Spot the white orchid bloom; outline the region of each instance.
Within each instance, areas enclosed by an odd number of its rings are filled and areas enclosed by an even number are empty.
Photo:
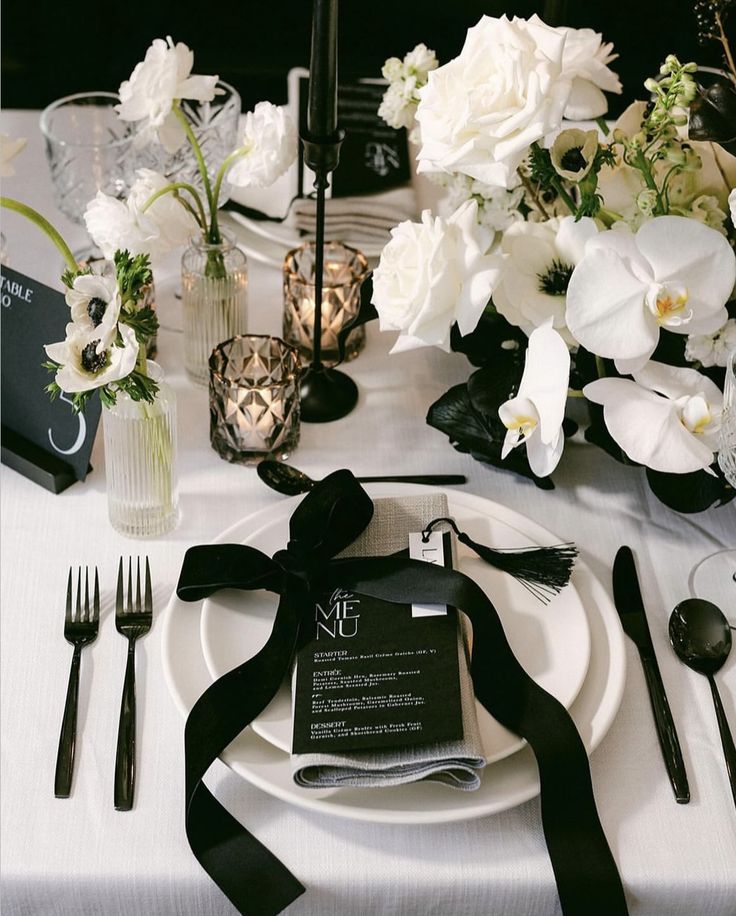
[[[97,353],[100,354],[111,345],[117,334],[117,324],[121,305],[116,278],[91,274],[81,274],[74,279],[72,288],[67,289],[65,299],[71,310],[71,317],[75,326],[83,333],[98,338]]]
[[[120,104],[115,107],[121,120],[141,122],[137,142],[145,143],[158,138],[168,153],[175,153],[186,140],[185,131],[173,111],[174,106],[180,99],[190,99],[202,102],[212,101],[216,93],[217,76],[192,76],[193,52],[183,43],[174,43],[170,36],[166,40],[156,38],[147,50],[144,60],[136,65],[129,80],[124,81],[119,88]]]
[[[242,146],[246,151],[244,155],[237,158],[227,173],[227,181],[238,187],[269,187],[289,168],[296,158],[298,150],[298,139],[296,126],[290,113],[284,108],[263,100],[257,104],[252,112],[246,114]]]
[[[500,254],[486,254],[488,233],[477,224],[477,203],[473,200],[465,203],[448,219],[432,217],[429,210],[423,211],[421,224],[405,220],[391,231],[391,239],[383,249],[379,264],[373,274],[373,303],[378,311],[381,330],[398,330],[402,332],[392,350],[396,352],[426,346],[437,346],[449,352],[451,327],[456,322],[462,336],[474,330],[490,297],[500,269]]]
[[[536,476],[544,477],[552,473],[560,460],[564,446],[564,435],[562,427],[569,384],[570,366],[570,355],[565,341],[552,326],[552,320],[548,319],[546,323],[531,333],[526,354],[524,370],[517,395],[499,406],[499,416],[507,430],[501,457],[505,458],[513,448],[525,441],[529,465]]]
[[[170,193],[159,198],[144,212],[143,207],[152,196],[168,184],[168,180],[161,174],[148,169],[142,169],[137,172],[137,178],[130,190],[127,201],[118,200],[100,191],[88,204],[84,214],[85,223],[90,236],[108,260],[112,259],[116,250],[127,250],[132,254],[148,254],[155,259],[178,247],[186,244],[192,235],[198,231],[198,224],[190,212]]]
[[[675,367],[652,361],[634,375],[634,380],[619,378],[601,378],[585,386],[584,393],[588,399],[603,406],[604,421],[612,438],[632,460],[657,471],[672,473],[687,473],[710,468],[718,443],[723,397],[721,391],[710,379],[693,369]]]
[[[500,279],[493,295],[494,303],[499,313],[511,323],[522,328],[528,335],[551,317],[555,328],[571,346],[575,342],[565,323],[567,287],[574,268],[583,257],[587,241],[597,235],[599,230],[595,220],[585,217],[576,222],[572,215],[563,218],[557,217],[538,223],[519,221],[510,226],[504,234],[501,245],[504,261]]]
[[[134,331],[125,324],[118,325],[123,342],[122,346],[113,345],[100,352],[98,347],[99,341],[96,331],[89,333],[82,331],[74,322],[66,326],[66,337],[64,341],[46,345],[45,350],[49,358],[60,365],[55,377],[56,382],[61,390],[70,393],[92,390],[125,378],[134,370],[139,350],[139,346]]]
[[[14,139],[4,133],[0,133],[0,177],[5,178],[13,176],[15,172],[12,161],[24,148],[27,143],[27,138],[20,138]]]
[[[726,239],[719,233],[696,220],[675,216],[662,216],[649,220],[634,234],[625,225],[599,234],[587,242],[584,256],[573,272],[568,285],[566,323],[576,340],[593,354],[614,359],[619,372],[629,374],[644,366],[656,348],[661,328],[687,335],[712,333],[722,326],[728,318],[725,307],[736,281],[736,258]]]

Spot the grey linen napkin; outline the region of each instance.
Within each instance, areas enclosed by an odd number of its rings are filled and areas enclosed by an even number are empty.
[[[461,625],[458,629],[458,649],[463,735],[462,740],[410,747],[348,753],[291,754],[293,778],[297,785],[308,788],[392,786],[423,780],[432,780],[467,792],[480,787],[480,770],[486,765],[477,719],[472,681],[469,670],[467,646],[471,629],[464,615],[460,614]],[[444,493],[411,497],[375,499],[375,515],[366,530],[341,556],[371,556],[391,554],[407,548],[409,532],[420,532],[431,519],[448,515],[448,504]],[[453,566],[455,560],[453,540]]]

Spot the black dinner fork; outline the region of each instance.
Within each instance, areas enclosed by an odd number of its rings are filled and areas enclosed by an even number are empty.
[[[133,805],[135,778],[136,734],[135,651],[135,641],[150,630],[152,622],[152,594],[149,561],[146,556],[145,569],[145,585],[142,601],[141,596],[141,559],[137,558],[135,600],[132,577],[132,558],[129,558],[127,572],[127,602],[125,596],[123,560],[121,556],[118,572],[116,596],[116,628],[128,641],[127,661],[120,712],[115,771],[114,794],[114,806],[116,810],[131,810]]]
[[[94,641],[98,634],[100,606],[98,572],[95,566],[93,600],[90,607],[89,578],[89,570],[85,566],[84,595],[84,602],[82,606],[82,593],[81,566],[77,576],[76,599],[73,606],[73,568],[69,570],[67,589],[64,628],[65,639],[74,646],[56,762],[54,791],[57,798],[66,798],[70,796],[73,773],[76,741],[78,700],[81,654],[82,648]]]

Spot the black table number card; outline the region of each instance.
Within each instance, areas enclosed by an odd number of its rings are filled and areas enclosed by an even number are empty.
[[[53,377],[41,364],[47,360],[43,345],[64,339],[70,313],[63,294],[4,266],[0,274],[0,290],[2,310],[2,462],[56,493],[86,476],[101,409],[98,398],[89,402],[84,414],[75,414],[65,393],[52,402],[44,389]]]
[[[361,80],[341,81],[338,87],[338,124],[346,133],[340,152],[340,164],[331,177],[331,193],[333,197],[370,194],[389,190],[409,182],[411,178],[406,130],[390,128],[377,113],[386,87],[386,83]],[[299,113],[300,134],[306,127],[308,92],[308,75],[306,70],[298,69],[290,73],[290,103]],[[303,166],[300,160],[299,177],[299,195],[306,196],[312,192],[311,182],[304,175]],[[298,101],[294,104],[291,98],[295,86]]]

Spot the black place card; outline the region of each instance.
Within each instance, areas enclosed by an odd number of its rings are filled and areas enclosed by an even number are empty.
[[[338,126],[345,130],[345,138],[341,146],[339,167],[331,174],[331,192],[333,197],[369,194],[389,190],[409,182],[411,177],[406,129],[395,130],[389,126],[377,115],[386,84],[359,80],[344,80],[338,84]],[[309,79],[306,71],[298,70],[297,88],[300,134],[306,127]],[[299,192],[303,197],[312,192],[311,184],[305,180],[303,166],[300,161]]]
[[[75,414],[67,395],[63,394],[52,402],[44,389],[52,377],[42,364],[47,360],[44,344],[63,340],[70,313],[62,293],[4,266],[0,274],[0,300],[2,307],[2,461],[53,492],[59,492],[77,480],[83,480],[89,469],[89,461],[101,410],[99,399],[95,398],[89,402],[84,414]]]

